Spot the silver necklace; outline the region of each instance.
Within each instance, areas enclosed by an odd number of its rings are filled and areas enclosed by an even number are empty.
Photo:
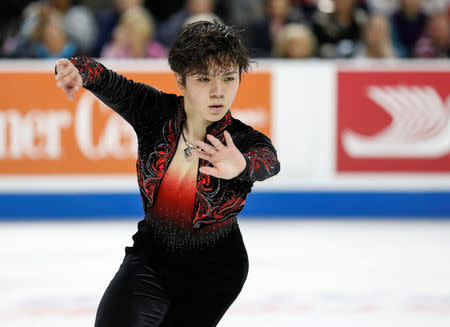
[[[182,129],[181,134],[185,143],[188,147],[184,149],[184,152],[186,157],[190,157],[192,154],[192,149],[199,149],[200,147],[196,145],[189,143],[186,139],[184,135],[183,131]]]

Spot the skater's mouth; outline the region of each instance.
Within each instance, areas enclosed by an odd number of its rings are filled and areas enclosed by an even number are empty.
[[[211,112],[215,114],[218,114],[222,112],[224,107],[223,105],[211,105],[209,106],[210,112]]]

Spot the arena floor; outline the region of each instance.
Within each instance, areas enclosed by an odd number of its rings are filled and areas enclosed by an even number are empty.
[[[260,220],[240,220],[250,259],[250,270],[247,282],[240,296],[218,326],[225,327],[271,326],[313,327],[362,327],[366,326],[387,327],[450,327],[450,220],[426,220]],[[131,244],[131,236],[136,230],[136,221],[104,221],[90,222],[42,222],[0,223],[0,327],[72,327],[93,326],[96,307],[104,290],[123,259],[124,247]]]

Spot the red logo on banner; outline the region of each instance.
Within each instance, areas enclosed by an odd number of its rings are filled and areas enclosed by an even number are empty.
[[[386,72],[346,71],[338,73],[337,161],[337,171],[342,172],[450,172],[450,72]]]

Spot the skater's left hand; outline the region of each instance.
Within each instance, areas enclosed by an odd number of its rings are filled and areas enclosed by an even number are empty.
[[[200,172],[205,174],[224,179],[231,179],[241,174],[246,167],[246,161],[244,157],[234,144],[231,135],[225,130],[224,135],[226,144],[224,144],[219,140],[208,133],[207,138],[211,143],[213,145],[209,145],[201,141],[197,142],[200,149],[193,149],[192,152],[199,157],[210,162],[214,167],[200,167]]]

